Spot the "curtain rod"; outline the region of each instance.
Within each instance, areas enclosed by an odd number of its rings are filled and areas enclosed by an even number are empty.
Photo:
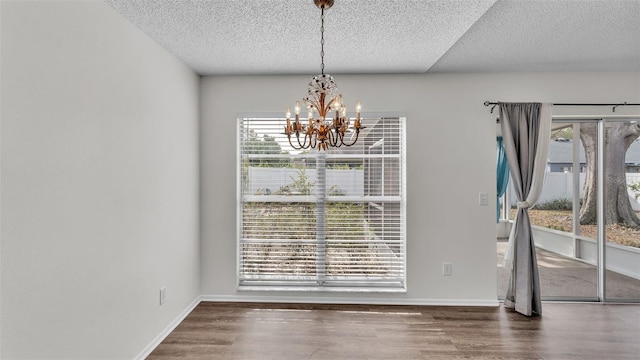
[[[616,103],[553,103],[552,106],[612,106],[612,112],[615,112],[615,109],[620,106],[640,106],[640,103],[628,103],[626,102],[614,104]],[[494,108],[501,102],[495,102],[485,101],[483,106],[492,106],[490,112],[493,113]]]

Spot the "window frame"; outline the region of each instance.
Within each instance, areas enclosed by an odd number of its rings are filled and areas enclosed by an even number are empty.
[[[255,196],[255,202],[265,202],[264,197],[258,201],[258,195],[243,195],[243,151],[242,147],[243,125],[246,121],[258,121],[258,119],[269,119],[285,124],[285,119],[279,114],[238,114],[237,121],[237,156],[236,160],[237,176],[236,207],[237,211],[236,224],[237,228],[236,241],[236,284],[238,290],[257,291],[275,291],[350,292],[406,292],[407,259],[406,220],[406,116],[401,114],[387,114],[373,113],[363,114],[363,124],[367,126],[366,119],[373,119],[374,125],[387,120],[394,120],[398,122],[393,130],[398,132],[398,137],[393,139],[398,141],[398,153],[394,155],[384,154],[378,155],[384,165],[385,158],[394,157],[398,159],[397,163],[399,179],[398,196],[384,196],[384,182],[382,186],[383,192],[381,196],[332,196],[325,193],[322,197],[325,205],[335,203],[348,203],[357,204],[361,203],[366,207],[370,203],[380,204],[385,203],[392,203],[397,204],[399,216],[398,222],[399,235],[398,246],[400,250],[401,278],[398,283],[369,281],[345,283],[337,281],[321,281],[314,285],[301,281],[299,285],[294,281],[253,281],[243,280],[243,205],[247,200],[252,201]],[[323,153],[329,159],[349,158],[362,159],[364,165],[373,158],[365,155],[358,156],[351,154],[332,154],[332,148]],[[294,202],[298,200],[315,205],[318,198],[317,194],[313,196],[299,195],[287,196],[286,202]],[[294,157],[317,158],[312,153],[305,156],[299,155],[286,155],[282,157]],[[286,201],[270,194],[269,201],[280,202]],[[328,244],[329,239],[325,239],[324,246]],[[321,275],[315,274],[316,280]]]

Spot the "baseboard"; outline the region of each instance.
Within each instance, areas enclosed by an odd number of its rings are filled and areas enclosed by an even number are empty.
[[[172,332],[201,301],[201,296],[198,296],[195,300],[184,309],[163,331],[148,345],[133,359],[135,360],[143,360],[150,355],[153,350]]]
[[[381,298],[357,298],[325,297],[319,298],[280,296],[259,296],[237,295],[201,295],[201,301],[222,302],[251,302],[274,303],[304,303],[339,304],[389,305],[414,305],[437,306],[466,306],[489,307],[497,307],[501,303],[497,299],[403,299]]]

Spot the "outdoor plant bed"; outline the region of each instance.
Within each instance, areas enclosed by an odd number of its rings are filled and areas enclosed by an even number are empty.
[[[541,210],[533,208],[528,210],[532,225],[535,225],[565,232],[572,232],[572,211],[562,210]],[[611,224],[606,226],[606,235],[607,241],[623,245],[640,248],[640,229],[636,229],[619,224]],[[580,225],[580,235],[586,237],[593,238],[597,237],[597,225]],[[515,209],[511,209],[511,216],[512,220],[515,216]]]
[[[400,245],[393,241],[386,242],[377,238],[366,217],[366,205],[362,203],[330,203],[326,205],[326,217],[327,225],[323,243],[318,243],[315,217],[317,212],[315,203],[293,202],[289,203],[260,203],[244,204],[243,219],[254,226],[243,227],[242,260],[243,273],[257,277],[274,278],[292,276],[309,276],[309,279],[317,275],[319,265],[323,268],[324,275],[336,277],[355,276],[388,277],[396,275],[403,259],[395,256],[394,249],[398,249]]]

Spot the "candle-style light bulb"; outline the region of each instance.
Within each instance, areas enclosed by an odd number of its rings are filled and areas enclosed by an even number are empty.
[[[296,104],[294,110],[295,108],[295,114],[298,115],[299,115],[300,111],[300,105],[299,101],[296,101]]]
[[[288,135],[291,133],[291,130],[290,113],[289,109],[287,107],[286,116],[286,121],[285,134]]]
[[[361,110],[361,104],[359,100],[358,99],[356,106],[356,113],[359,114]]]

